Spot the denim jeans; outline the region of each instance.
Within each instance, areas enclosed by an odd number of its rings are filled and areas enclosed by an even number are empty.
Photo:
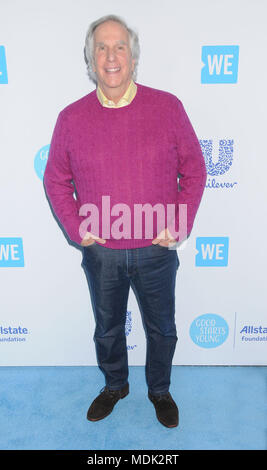
[[[175,288],[176,276],[179,265],[177,250],[153,244],[146,247],[127,249],[110,249],[99,243],[95,242],[93,244],[83,248],[83,257],[82,264],[87,278],[96,325],[94,336],[98,364],[105,377],[106,386],[112,390],[122,389],[128,382],[128,356],[125,331],[126,316],[129,291],[131,286],[138,303],[146,336],[147,347],[145,371],[148,391],[153,394],[167,393],[170,385],[171,367],[177,339],[175,320]]]

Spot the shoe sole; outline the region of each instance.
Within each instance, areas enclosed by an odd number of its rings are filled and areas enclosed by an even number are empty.
[[[177,427],[179,423],[171,425],[168,425],[159,419],[157,415],[157,417],[158,421],[163,425],[168,428],[173,428]]]
[[[87,415],[87,420],[94,422],[104,419],[106,417],[111,414],[115,406],[118,402],[121,399],[125,398],[129,393],[129,390],[127,393],[120,397],[118,401],[115,403],[113,407],[109,412],[102,416],[98,418],[89,418]]]

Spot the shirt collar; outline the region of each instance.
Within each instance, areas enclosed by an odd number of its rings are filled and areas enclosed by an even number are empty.
[[[103,92],[99,86],[97,86],[97,96],[102,106],[106,107],[117,108],[129,105],[134,98],[136,94],[137,90],[137,86],[132,79],[131,82],[128,88],[125,93],[116,105],[112,100],[110,100],[105,96]]]

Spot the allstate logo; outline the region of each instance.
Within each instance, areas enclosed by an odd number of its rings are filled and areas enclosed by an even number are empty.
[[[203,46],[202,49],[202,57],[201,57],[203,65],[201,72],[201,83],[207,84],[230,83],[236,83],[238,78],[239,46],[234,45],[228,45],[224,46],[220,45],[221,46]]]
[[[197,346],[208,349],[217,347],[223,344],[226,340],[228,336],[229,332],[229,328],[227,323],[224,318],[218,315],[214,314],[205,314],[196,318],[192,323],[190,329],[190,336],[192,340]]]
[[[132,316],[131,311],[127,311],[126,314],[126,319],[125,330],[125,334],[127,337],[130,333],[132,329]]]
[[[37,175],[41,180],[43,180],[44,172],[46,167],[49,151],[50,145],[46,145],[39,149],[35,156],[34,161],[34,168]]]
[[[242,342],[256,342],[267,341],[267,326],[263,327],[262,325],[246,325],[241,329],[240,333],[242,336]]]
[[[13,328],[15,327],[7,326],[0,326],[0,342],[22,342],[26,341],[29,332],[28,328],[25,328],[20,326]]]
[[[0,84],[7,84],[8,82],[7,68],[6,59],[5,48],[2,44],[0,47]]]
[[[234,139],[220,139],[218,147],[218,159],[214,158],[214,144],[212,139],[201,139],[199,141],[205,162],[208,175],[212,177],[221,176],[228,172],[232,166],[234,154]],[[232,188],[238,183],[236,182],[216,181],[216,178],[208,178],[207,181],[206,188],[218,189],[219,188]]]

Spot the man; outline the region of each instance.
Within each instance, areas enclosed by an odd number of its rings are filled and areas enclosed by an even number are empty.
[[[89,75],[97,84],[96,90],[69,105],[59,114],[52,138],[44,179],[47,194],[55,213],[71,240],[83,247],[83,267],[87,277],[96,324],[94,337],[98,364],[105,377],[105,386],[89,408],[87,418],[92,421],[100,420],[110,414],[118,400],[129,394],[127,349],[125,334],[125,323],[129,290],[131,285],[139,304],[147,340],[147,353],[145,370],[149,397],[155,408],[158,420],[168,428],[177,427],[179,418],[178,408],[169,391],[172,361],[177,340],[175,320],[175,282],[179,263],[176,247],[190,234],[206,181],[206,170],[199,143],[181,102],[174,95],[139,84],[134,81],[139,54],[138,36],[118,17],[111,14],[92,23],[86,37],[85,54]],[[164,209],[173,208],[169,215]]]

